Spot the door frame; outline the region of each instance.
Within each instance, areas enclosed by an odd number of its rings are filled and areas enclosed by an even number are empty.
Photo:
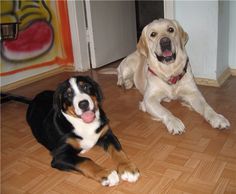
[[[67,1],[69,17],[71,35],[72,39],[73,54],[74,58],[74,62],[75,70],[78,71],[86,71],[90,69],[91,69],[90,52],[89,54],[88,43],[88,39],[86,22],[85,9],[85,2],[84,0],[82,1]],[[164,0],[164,17],[169,19],[173,19],[175,18],[174,7],[174,0]]]
[[[164,2],[164,18],[171,19],[175,19],[175,14],[174,10],[175,6],[174,4],[174,0],[163,0]]]
[[[85,17],[84,1],[67,1],[69,18],[70,28],[72,40],[73,53],[75,70],[78,71],[82,72],[91,69],[90,64],[90,59],[88,47],[87,35],[86,16]]]
[[[87,36],[89,44],[90,44],[88,49],[89,49],[90,53],[90,56],[91,68],[97,63],[96,60],[94,49],[90,49],[90,47],[93,48],[94,48],[94,41],[93,30],[92,19],[91,14],[87,14]],[[91,13],[91,9],[90,0],[86,0],[84,5],[87,13]]]

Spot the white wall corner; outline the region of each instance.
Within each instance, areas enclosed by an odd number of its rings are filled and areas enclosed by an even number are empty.
[[[226,69],[229,69],[229,24],[230,20],[229,7],[229,1],[219,1],[218,4],[219,5],[218,10],[218,29],[217,56],[217,65],[216,74],[218,80],[223,75],[226,70],[229,72],[230,71]]]
[[[229,54],[229,66],[234,74],[232,75],[236,75],[235,73],[236,71],[236,40],[235,36],[236,32],[236,21],[235,23],[236,17],[236,1],[229,1]]]

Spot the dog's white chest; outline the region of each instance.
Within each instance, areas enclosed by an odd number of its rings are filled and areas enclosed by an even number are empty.
[[[82,138],[83,139],[79,141],[80,145],[80,146],[82,149],[81,153],[84,153],[93,147],[97,142],[100,136],[100,133],[96,133],[96,129],[99,127],[100,123],[98,120],[96,120],[92,123],[88,124],[82,123],[83,126],[81,126],[81,122],[79,126],[75,126],[74,133]]]
[[[86,138],[82,138],[84,139],[79,141],[81,142],[79,142],[82,149],[81,154],[82,152],[82,154],[86,152],[94,146],[98,140],[99,136],[94,136],[92,137]]]
[[[100,125],[100,123],[99,119],[96,118],[92,123],[85,123],[79,119],[78,119],[66,114],[64,114],[64,115],[73,126],[74,128],[73,132],[78,136],[79,136],[83,139],[79,140],[78,139],[81,149],[82,149],[81,153],[84,153],[93,147],[97,142],[101,134],[101,131],[100,133],[96,133],[96,129],[98,129]]]

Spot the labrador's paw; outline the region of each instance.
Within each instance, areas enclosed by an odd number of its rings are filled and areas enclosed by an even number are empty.
[[[181,120],[173,116],[170,117],[170,119],[169,117],[165,123],[167,128],[170,134],[171,133],[173,135],[179,135],[185,132],[185,127]]]
[[[215,113],[217,114],[213,114],[208,118],[207,119],[207,120],[211,125],[213,128],[225,129],[230,127],[230,123],[229,122],[223,115],[219,114]]]

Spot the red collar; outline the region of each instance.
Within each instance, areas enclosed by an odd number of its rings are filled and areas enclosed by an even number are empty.
[[[186,73],[189,60],[188,58],[187,58],[185,66],[181,74],[180,74],[176,76],[171,76],[167,82],[169,85],[172,85],[177,83],[178,81],[182,79],[182,78],[185,74]],[[158,77],[158,76],[148,65],[148,71],[152,73],[154,75]]]

